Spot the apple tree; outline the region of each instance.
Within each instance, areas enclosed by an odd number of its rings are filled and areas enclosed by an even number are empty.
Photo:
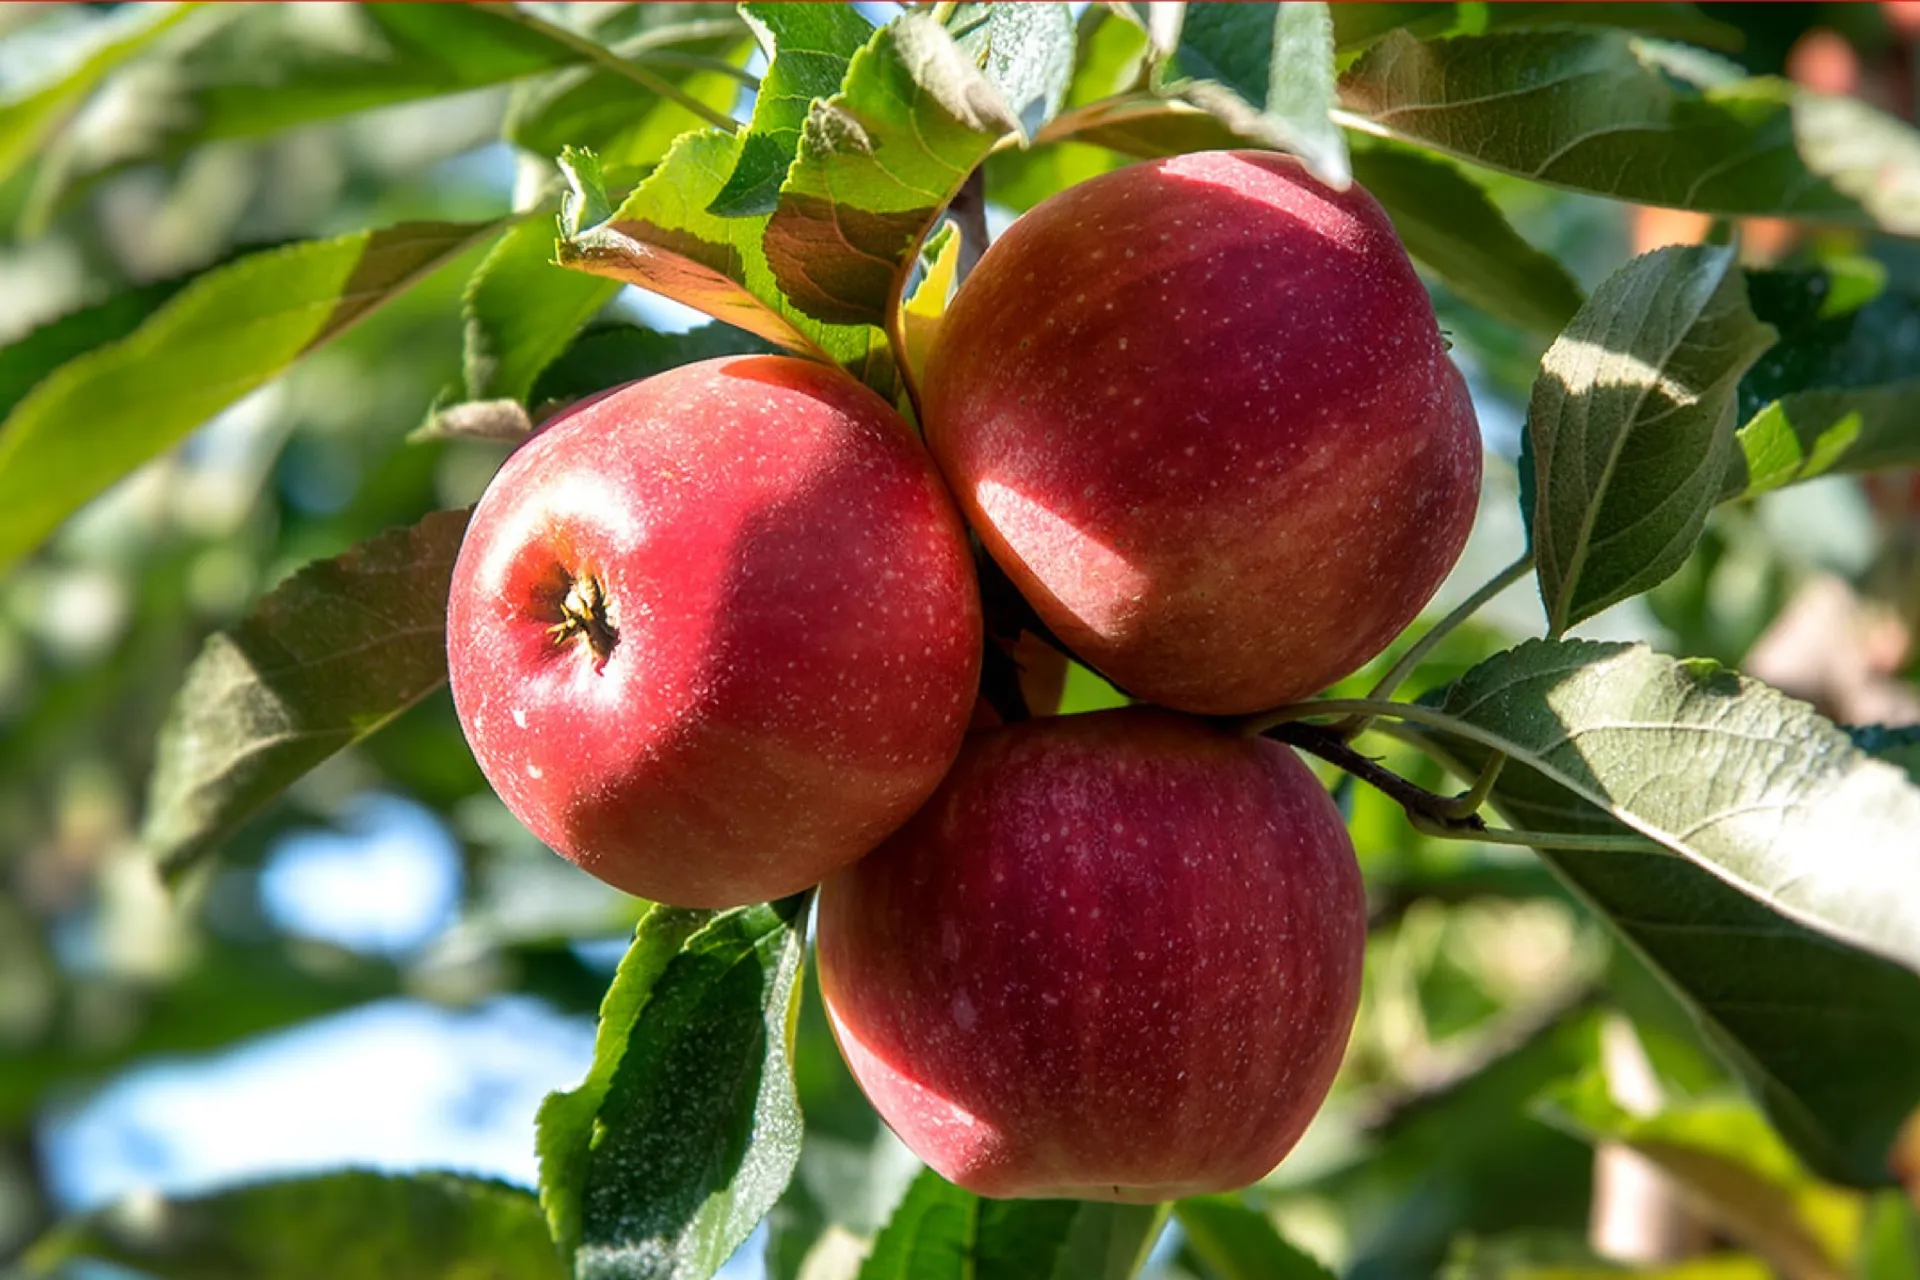
[[[1920,1276],[1920,179],[1913,21],[1900,5],[747,3],[122,7],[0,15],[0,456],[0,1186],[0,1250],[37,1275],[850,1279],[1661,1275]],[[466,1005],[508,992],[595,1024],[584,1078],[555,1081],[525,1135],[538,1186],[443,1171],[323,1170],[73,1212],[46,1174],[49,1119],[130,1068],[219,1051],[385,998]],[[457,840],[463,899],[442,937],[394,956],[325,946],[262,908],[263,869],[287,834],[338,825],[370,793],[408,796]],[[625,950],[608,969],[578,944],[613,936]]]

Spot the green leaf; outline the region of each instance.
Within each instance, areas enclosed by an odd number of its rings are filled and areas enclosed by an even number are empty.
[[[1022,143],[1029,142],[1064,105],[1076,74],[1077,36],[1074,16],[1066,3],[997,2],[957,4],[949,20],[949,28],[959,48],[980,67],[985,78],[996,88],[1015,121]]]
[[[588,329],[544,372],[530,399],[544,414],[577,399],[686,364],[735,355],[772,354],[777,349],[753,335],[723,324],[707,324],[680,334],[665,334],[617,322]]]
[[[1780,340],[1749,372],[1740,385],[1741,428],[1736,435],[1737,448],[1721,490],[1724,498],[1749,496],[1832,472],[1859,472],[1920,462],[1920,380],[1912,373],[1920,362],[1920,299],[1901,289],[1881,289],[1879,280],[1830,268],[1818,270],[1749,272],[1748,287],[1756,314],[1779,330]]]
[[[193,1198],[134,1202],[56,1227],[28,1256],[29,1269],[47,1275],[66,1260],[82,1258],[120,1264],[162,1280],[334,1280],[340,1277],[385,1277],[391,1280],[558,1280],[566,1274],[547,1234],[535,1199],[527,1192],[501,1183],[440,1173],[397,1176],[355,1171],[255,1184]]]
[[[1450,289],[1468,302],[1520,328],[1547,335],[1559,334],[1584,302],[1584,294],[1561,264],[1522,239],[1482,189],[1456,167],[1408,147],[1371,139],[1352,152],[1353,177],[1382,203],[1411,256],[1437,274]]]
[[[211,636],[188,671],[161,734],[140,839],[169,874],[211,852],[290,783],[333,754],[370,734],[441,685],[446,677],[444,626],[447,592],[468,513],[450,511],[433,513],[411,528],[389,531],[334,559],[310,564],[264,597],[236,630]]]
[[[1476,667],[1450,689],[1441,709],[1469,735],[1547,777],[1674,854],[1688,858],[1788,918],[1920,972],[1920,851],[1910,838],[1920,827],[1920,790],[1897,769],[1869,757],[1810,707],[1708,660],[1668,658],[1641,646],[1572,641],[1531,641]]]
[[[200,6],[193,4],[156,4],[118,13],[114,18],[96,24],[96,30],[106,38],[96,40],[77,64],[51,81],[0,102],[0,183],[37,154],[82,105],[104,78],[123,62],[141,52]]]
[[[599,1015],[594,1055],[586,1079],[573,1090],[549,1094],[540,1107],[536,1123],[536,1144],[541,1166],[541,1199],[555,1239],[569,1255],[581,1245],[583,1195],[600,1113],[616,1072],[624,1059],[637,1023],[663,973],[691,936],[716,919],[715,911],[653,905],[647,909],[604,997]]]
[[[1904,770],[1909,777],[1920,783],[1920,724],[1896,727],[1878,726],[1851,727],[1846,730],[1854,746],[1870,755],[1887,761]]]
[[[468,282],[461,302],[465,329],[464,366],[465,391],[468,398],[525,401],[540,373],[563,352],[576,333],[620,290],[617,282],[562,269],[553,263],[555,227],[543,217],[525,220],[500,238]]]
[[[739,136],[710,131],[687,135],[607,221],[569,231],[556,248],[562,265],[650,289],[787,349],[840,363],[872,385],[890,385],[891,360],[883,334],[864,325],[822,324],[785,300],[761,243],[770,226],[766,218],[721,218],[706,211],[736,165],[742,141]]]
[[[1144,1267],[1170,1216],[1170,1204],[1137,1205],[1082,1202],[1056,1258],[1050,1280],[1132,1280]]]
[[[1332,1273],[1318,1261],[1283,1239],[1269,1218],[1234,1196],[1217,1195],[1188,1198],[1175,1203],[1174,1210],[1189,1246],[1207,1267],[1215,1280],[1332,1280]]]
[[[1065,1200],[988,1200],[956,1187],[929,1170],[921,1173],[874,1242],[873,1249],[859,1272],[859,1280],[974,1280],[975,1276],[1006,1280],[1126,1280],[1137,1271],[1165,1219],[1164,1207],[1115,1205]]]
[[[1557,634],[1603,608],[1657,585],[1685,563],[1720,492],[1732,452],[1735,391],[1739,377],[1772,341],[1775,333],[1752,316],[1731,248],[1669,248],[1636,259],[1606,280],[1547,352],[1533,390],[1526,430],[1533,464],[1532,509],[1526,512],[1550,629]]]
[[[1327,4],[1292,0],[1277,4],[1189,5],[1172,64],[1162,71],[1163,83],[1190,101],[1220,117],[1236,133],[1297,154],[1318,179],[1343,190],[1352,176],[1344,133],[1333,123],[1330,112],[1336,103],[1333,20]]]
[[[1730,216],[1779,215],[1903,229],[1911,212],[1895,193],[1856,196],[1872,156],[1886,158],[1896,137],[1904,150],[1887,162],[1907,166],[1908,131],[1887,119],[1874,124],[1875,145],[1847,148],[1845,128],[1833,126],[1836,109],[1785,81],[1759,77],[1695,88],[1677,77],[1671,48],[1618,31],[1545,30],[1537,32],[1460,37],[1423,43],[1402,32],[1391,32],[1357,62],[1341,82],[1342,101],[1397,137],[1531,180],[1620,199]],[[1832,132],[1805,136],[1813,123]]]
[[[749,2],[740,5],[740,12],[754,32],[770,61],[757,95],[750,127],[742,142],[735,168],[707,208],[719,216],[755,216],[771,214],[777,205],[779,191],[800,144],[801,130],[814,100],[828,98],[840,90],[853,54],[873,35],[874,25],[850,5]]]
[[[986,162],[987,185],[993,201],[1021,213],[1059,190],[1119,166],[1123,157],[1107,149],[1072,140],[1071,120],[1062,116],[1040,132],[1038,146],[999,149],[991,153]],[[1147,48],[1146,37],[1139,25],[1104,7],[1090,4],[1079,16],[1071,79],[1061,109],[1069,114],[1132,89],[1142,78]]]
[[[566,402],[689,363],[726,356],[771,353],[775,348],[742,330],[719,324],[704,325],[680,334],[664,334],[626,324],[610,324],[587,329],[543,372],[533,388],[529,403],[538,407]]]
[[[1859,1226],[1855,1196],[1814,1180],[1752,1106],[1735,1099],[1706,1099],[1671,1105],[1651,1115],[1631,1115],[1612,1098],[1602,1072],[1590,1069],[1537,1101],[1542,1116],[1587,1141],[1624,1143],[1664,1172],[1722,1233],[1771,1261],[1781,1275],[1842,1276]]]
[[[1523,0],[1503,0],[1499,3],[1343,2],[1331,5],[1338,49],[1346,54],[1363,48],[1401,27],[1419,39],[1500,30],[1594,26],[1620,29],[1735,52],[1745,40],[1739,28],[1707,16],[1698,5],[1686,3],[1645,3],[1604,0],[1600,3],[1561,2],[1534,3]]]
[[[34,386],[63,364],[94,348],[125,338],[192,279],[185,276],[141,286],[115,294],[101,302],[48,322],[0,350],[0,422]]]
[[[784,296],[803,314],[837,325],[883,325],[925,233],[951,197],[998,140],[1020,126],[1002,94],[935,20],[925,13],[911,12],[877,31],[851,62],[843,91],[813,106],[803,129],[799,150],[765,233],[765,254]]]
[[[302,357],[326,343],[497,228],[497,223],[414,223],[254,253],[200,275],[125,337],[76,357],[39,382],[0,423],[0,571],[41,540],[82,503]]]
[[[630,7],[637,19],[637,33],[609,45],[613,61],[568,68],[514,85],[502,129],[505,140],[534,155],[553,156],[570,146],[592,148],[608,166],[636,166],[656,164],[682,133],[707,126],[711,115],[729,116],[742,89],[742,79],[708,63],[738,64],[751,43],[737,18],[726,5],[647,4]],[[706,108],[706,116],[615,69],[623,64],[646,66],[686,97]]]
[[[727,1260],[781,1194],[798,1160],[802,1132],[791,1067],[808,894],[779,902],[715,913],[656,907],[645,917],[604,1005],[593,1067],[580,1089],[548,1098],[537,1122],[544,1199],[556,1238],[573,1258],[575,1273],[584,1278],[703,1280]]]
[[[1920,983],[1907,956],[1891,961],[1841,942],[1869,932],[1900,943],[1901,922],[1920,899],[1901,897],[1914,860],[1902,826],[1920,794],[1897,770],[1869,759],[1804,705],[1731,673],[1656,655],[1644,648],[1583,642],[1530,642],[1477,668],[1445,694],[1446,724],[1426,724],[1419,735],[1471,777],[1492,749],[1512,753],[1494,794],[1494,805],[1515,827],[1538,834],[1648,838],[1645,850],[1542,848],[1540,855],[1662,975],[1714,1044],[1752,1087],[1782,1133],[1821,1175],[1853,1186],[1884,1183],[1886,1149],[1920,1096]]]

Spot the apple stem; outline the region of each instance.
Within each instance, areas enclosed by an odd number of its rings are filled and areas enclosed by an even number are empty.
[[[1387,700],[1444,639],[1492,599],[1533,569],[1534,555],[1529,551],[1485,583],[1420,637],[1392,666],[1366,696],[1373,700]],[[1372,717],[1364,714],[1350,717],[1335,727],[1342,737],[1350,740],[1366,729]]]
[[[548,635],[557,646],[567,643],[579,636],[584,636],[595,659],[595,671],[602,669],[618,639],[618,633],[609,620],[604,586],[596,575],[587,574],[573,579],[560,605],[561,619],[548,628]]]

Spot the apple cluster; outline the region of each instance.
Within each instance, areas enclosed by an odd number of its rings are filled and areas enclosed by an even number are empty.
[[[922,443],[886,402],[831,367],[793,357],[744,357],[688,365],[610,393],[558,419],[509,458],[476,510],[453,577],[448,647],[455,706],[477,758],[504,802],[547,844],[621,890],[681,906],[736,906],[820,885],[817,943],[821,985],[842,1053],[882,1117],[935,1170],[980,1194],[1154,1201],[1254,1182],[1289,1152],[1331,1086],[1357,1005],[1366,918],[1359,870],[1340,814],[1313,774],[1285,745],[1233,731],[1230,720],[1319,692],[1377,655],[1425,604],[1462,550],[1479,490],[1480,446],[1471,404],[1392,225],[1364,190],[1331,191],[1279,154],[1220,151],[1137,164],[1071,187],[1022,216],[985,254],[949,308],[925,371]],[[984,627],[971,538],[1019,589],[1054,640],[1135,699],[1126,709],[976,727]]]

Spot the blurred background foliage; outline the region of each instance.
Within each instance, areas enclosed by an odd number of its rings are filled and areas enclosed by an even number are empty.
[[[595,1011],[636,908],[544,850],[504,811],[474,767],[443,692],[305,778],[177,893],[165,891],[134,843],[160,719],[200,643],[297,566],[479,494],[506,446],[408,437],[463,384],[462,286],[485,249],[476,247],[96,500],[0,582],[0,1260],[62,1219],[149,1189],[185,1194],[318,1167],[438,1168],[532,1184],[532,1107],[585,1072]],[[1595,1149],[1690,1153],[1654,1224],[1709,1258],[1671,1275],[1920,1275],[1911,1217],[1895,1192],[1872,1197],[1813,1185],[1696,1046],[1666,992],[1526,852],[1423,839],[1372,790],[1342,787],[1371,892],[1373,928],[1361,1016],[1333,1102],[1256,1201],[1288,1238],[1349,1277],[1589,1275],[1610,1196],[1636,1193]],[[18,103],[53,75],[130,41],[139,51],[0,152],[0,344],[108,297],[150,307],[189,274],[260,246],[413,219],[489,220],[544,198],[558,141],[590,139],[613,165],[647,166],[697,117],[687,108],[506,41],[447,48],[421,6],[218,6],[171,18],[141,5],[0,6],[0,100]],[[1855,722],[1918,719],[1910,664],[1920,497],[1904,477],[1825,481],[1722,509],[1684,572],[1582,630],[1737,662]],[[798,1063],[810,1134],[795,1186],[731,1273],[794,1275],[877,1229],[917,1168],[851,1087],[810,993]],[[1742,64],[1915,114],[1914,13],[1905,5],[1735,4],[1712,7]],[[1521,543],[1512,460],[1543,339],[1491,318],[1433,282],[1434,301],[1474,390],[1492,453],[1481,525],[1435,616],[1511,560]],[[1727,229],[1473,171],[1514,225],[1590,288],[1634,252]],[[546,22],[636,55],[666,22],[712,22],[712,40],[680,52],[746,63],[751,45],[726,6],[525,4]],[[1920,253],[1900,242],[1759,223],[1742,229],[1751,263],[1875,261],[1894,287],[1920,291]],[[1419,675],[1433,687],[1541,625],[1532,586],[1522,583],[1444,645]],[[681,331],[704,319],[627,288],[594,318],[596,331]],[[657,64],[710,110],[743,112],[751,99],[735,75],[670,60]],[[1154,1275],[1216,1276],[1201,1222],[1184,1220],[1155,1254]],[[1022,203],[1019,174],[989,175],[990,223],[1002,227]],[[1388,764],[1430,788],[1447,783],[1423,756],[1383,742]],[[1069,674],[1066,710],[1099,706],[1112,692],[1078,668]],[[1809,1264],[1784,1223],[1825,1234]]]

